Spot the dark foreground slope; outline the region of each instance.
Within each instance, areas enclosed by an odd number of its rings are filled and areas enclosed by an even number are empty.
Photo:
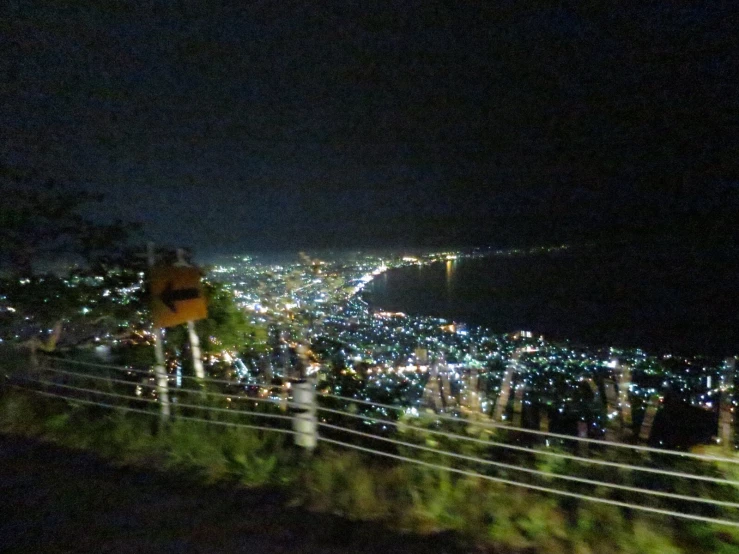
[[[269,490],[233,489],[189,483],[180,477],[156,472],[116,468],[89,454],[32,440],[0,434],[0,552],[46,552],[170,553],[223,552],[276,553],[300,552],[315,553],[455,553],[464,551],[448,536],[422,537],[391,532],[377,525],[351,522],[338,517],[284,507],[284,497]]]

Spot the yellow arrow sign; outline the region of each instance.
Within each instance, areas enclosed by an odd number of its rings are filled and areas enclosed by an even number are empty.
[[[162,327],[170,327],[191,321],[207,318],[207,307],[202,288],[200,271],[197,267],[156,266],[151,270],[150,281],[150,287],[152,298],[152,313],[155,326]]]

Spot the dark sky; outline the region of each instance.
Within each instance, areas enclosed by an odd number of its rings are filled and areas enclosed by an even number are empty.
[[[734,218],[739,178],[739,57],[736,2],[485,1],[275,2],[152,0],[138,2],[6,0],[0,10],[0,162],[106,193],[107,200],[96,215],[142,221],[147,236],[161,242],[190,245],[207,252],[241,249],[472,244],[581,239],[679,226]]]

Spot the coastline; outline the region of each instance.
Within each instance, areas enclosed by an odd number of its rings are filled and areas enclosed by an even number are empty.
[[[373,310],[401,312],[420,317],[433,317],[489,330],[495,334],[507,334],[525,329],[548,339],[593,348],[616,348],[641,349],[656,354],[679,354],[717,358],[735,355],[735,332],[728,319],[718,319],[713,327],[708,327],[712,319],[712,306],[701,302],[702,294],[717,294],[697,290],[696,286],[675,292],[676,302],[669,297],[652,297],[651,292],[657,279],[650,275],[621,283],[618,276],[602,278],[603,268],[591,278],[588,274],[577,282],[570,279],[570,290],[565,286],[551,286],[554,277],[539,277],[544,268],[568,276],[610,255],[588,251],[553,257],[528,256],[506,257],[488,256],[481,258],[454,260],[453,286],[448,287],[449,276],[440,273],[445,261],[438,260],[418,265],[394,267],[375,275],[358,293],[358,297]],[[411,268],[426,272],[422,280],[428,287],[422,291]],[[608,303],[604,292],[615,289],[617,301]],[[484,273],[498,273],[489,279]],[[662,268],[655,263],[658,276]],[[423,309],[432,303],[435,309]]]

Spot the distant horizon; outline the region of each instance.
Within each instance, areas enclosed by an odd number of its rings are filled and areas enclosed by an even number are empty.
[[[477,245],[471,244],[384,246],[285,247],[271,248],[235,247],[231,249],[206,250],[192,247],[186,244],[170,244],[154,243],[157,247],[170,248],[184,248],[190,250],[194,262],[206,265],[237,256],[249,256],[259,259],[297,257],[301,252],[318,256],[324,255],[343,256],[355,254],[394,255],[453,251],[460,252],[508,250],[517,249],[547,248],[565,245],[570,249],[587,248],[617,248],[628,246],[644,249],[664,245],[688,247],[683,241],[683,237],[666,234],[650,235],[640,238],[617,238],[609,240],[582,240],[560,241],[555,240],[536,242],[523,241],[513,244],[502,241],[498,244]],[[65,253],[55,257],[48,257],[38,260],[37,270],[52,272],[63,271],[72,267],[85,266],[77,255]],[[734,244],[728,238],[723,244],[713,245],[730,250],[739,250],[739,244]],[[143,255],[145,246],[150,241],[142,240],[132,240],[128,242],[133,246],[139,245]],[[707,250],[705,255],[711,255]]]

